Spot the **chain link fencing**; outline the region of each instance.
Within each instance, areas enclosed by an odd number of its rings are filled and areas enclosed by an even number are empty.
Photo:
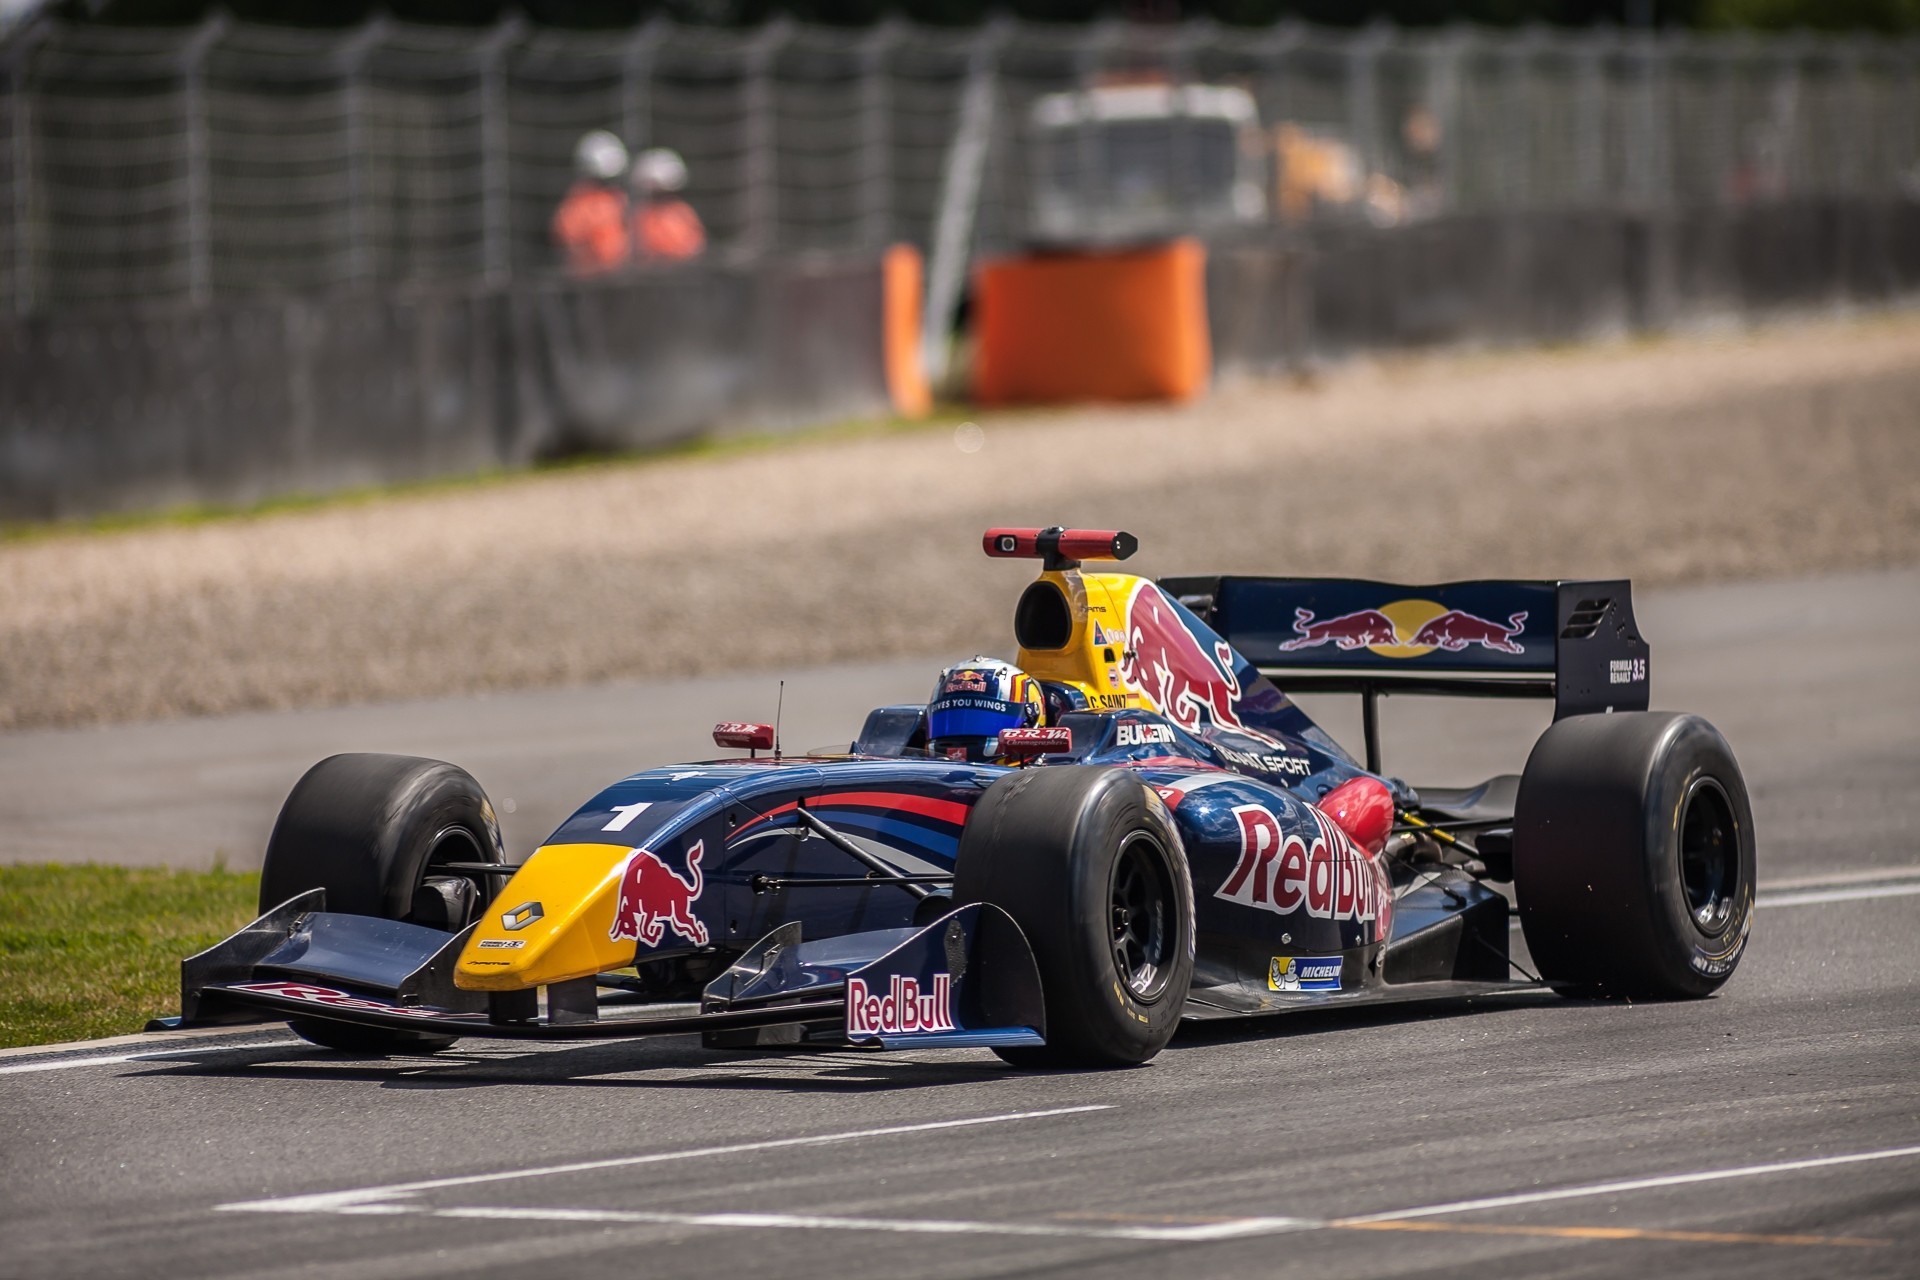
[[[1098,143],[1049,152],[1040,122],[1070,95],[1096,86],[1157,85],[1234,89],[1253,104],[1236,145],[1257,195],[1240,233],[1348,222],[1397,226],[1464,212],[1630,209],[1643,212],[1841,197],[1920,199],[1920,43],[1872,39],[1723,37],[1604,32],[1238,30],[1200,22],[1161,26],[996,24],[962,33],[888,23],[862,32],[775,23],[747,33],[650,23],[626,32],[580,34],[507,23],[482,32],[378,22],[328,33],[212,20],[196,28],[149,30],[43,24],[16,31],[0,52],[0,305],[16,316],[90,304],[208,300],[420,282],[490,285],[560,270],[548,226],[571,181],[573,144],[589,129],[611,129],[633,148],[669,146],[686,158],[690,201],[719,259],[873,249],[894,242],[958,245],[948,261],[1033,240],[1048,184],[1075,186],[1096,214],[1142,160],[1166,165],[1171,188],[1198,182],[1204,140],[1173,118],[1153,124],[1171,135],[1129,159]]]

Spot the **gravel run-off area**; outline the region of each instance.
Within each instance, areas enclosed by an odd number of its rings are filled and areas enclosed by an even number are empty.
[[[1643,586],[1920,562],[1920,315],[1905,313],[1725,335],[1526,353],[1405,357],[1346,365],[1309,382],[1238,383],[1196,404],[981,414],[976,425],[835,435],[715,455],[615,463],[275,514],[99,532],[37,534],[0,543],[0,728],[77,724],[949,651],[1006,651],[1012,602],[1030,574],[979,553],[986,525],[1066,523],[1133,530],[1143,547],[1129,567],[1148,574],[1216,571],[1361,575],[1413,583],[1468,576],[1630,576]]]

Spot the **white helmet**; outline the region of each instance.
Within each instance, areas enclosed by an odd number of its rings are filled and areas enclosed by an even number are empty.
[[[576,145],[574,156],[576,170],[580,176],[603,181],[613,181],[628,167],[628,153],[626,147],[615,134],[606,130],[594,130],[583,135]]]
[[[670,148],[651,148],[642,152],[635,158],[631,172],[633,184],[643,191],[673,192],[683,189],[688,179],[687,167],[679,154]]]

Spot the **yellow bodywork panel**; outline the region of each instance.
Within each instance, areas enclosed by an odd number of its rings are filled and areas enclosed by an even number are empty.
[[[589,976],[633,963],[635,944],[631,939],[615,940],[609,937],[623,871],[633,848],[606,844],[560,844],[540,847],[514,875],[475,928],[462,951],[455,970],[455,985],[464,990],[513,991]],[[522,921],[521,928],[508,928],[509,923]]]
[[[1152,708],[1150,703],[1126,683],[1122,671],[1131,600],[1141,581],[1136,575],[1088,573],[1070,570],[1042,572],[1038,581],[1054,584],[1065,596],[1072,618],[1072,630],[1066,646],[1057,650],[1020,649],[1016,665],[1037,679],[1076,686],[1086,695],[1090,709]]]

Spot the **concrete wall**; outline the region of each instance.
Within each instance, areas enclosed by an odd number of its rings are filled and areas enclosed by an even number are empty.
[[[0,323],[0,519],[39,519],[194,503],[245,503],[289,492],[318,492],[519,465],[569,452],[655,448],[723,426],[777,428],[889,411],[884,362],[881,264],[877,254],[792,260],[751,269],[696,264],[600,284],[557,282],[503,290],[423,289],[183,306],[162,304],[54,313]]]
[[[1802,201],[1645,215],[1583,211],[1456,215],[1403,227],[1331,226],[1314,229],[1285,244],[1218,245],[1209,262],[1209,304],[1217,373],[1271,372],[1365,351],[1451,344],[1515,344],[1564,341],[1724,319],[1745,320],[1846,304],[1882,305],[1920,297],[1920,201]]]

